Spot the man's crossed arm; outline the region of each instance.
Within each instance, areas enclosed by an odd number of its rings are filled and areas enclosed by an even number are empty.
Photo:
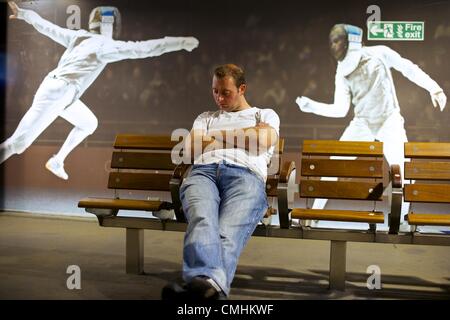
[[[262,122],[255,126],[231,130],[213,130],[206,133],[206,131],[201,129],[193,129],[185,140],[185,151],[195,159],[199,155],[210,151],[222,149],[242,149],[248,152],[252,155],[259,155],[265,152],[277,142],[278,138],[276,130],[266,123]]]

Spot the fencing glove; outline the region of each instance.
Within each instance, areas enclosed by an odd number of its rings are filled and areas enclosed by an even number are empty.
[[[432,94],[431,95],[432,102],[434,107],[436,107],[439,105],[441,111],[443,111],[446,105],[447,99],[447,98],[443,91],[439,91]]]

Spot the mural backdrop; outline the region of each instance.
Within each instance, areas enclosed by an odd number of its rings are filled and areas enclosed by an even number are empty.
[[[199,40],[199,46],[190,52],[182,50],[147,59],[125,60],[109,64],[80,98],[98,118],[98,129],[68,156],[65,166],[70,178],[66,180],[59,179],[43,168],[47,161],[60,147],[73,126],[61,118],[56,119],[23,154],[13,156],[1,165],[3,180],[3,197],[1,205],[3,209],[39,212],[82,214],[76,206],[77,200],[82,196],[108,194],[105,188],[112,141],[117,133],[138,133],[169,134],[176,128],[190,128],[197,115],[203,111],[216,109],[211,92],[211,72],[216,65],[230,62],[241,66],[246,70],[248,86],[247,100],[254,106],[273,108],[279,114],[281,122],[281,135],[285,137],[288,154],[298,153],[302,139],[338,139],[353,116],[353,107],[345,118],[330,118],[300,111],[295,101],[301,95],[318,101],[332,103],[335,86],[336,61],[330,53],[328,37],[331,27],[337,23],[348,23],[362,28],[364,46],[386,45],[412,61],[437,82],[446,94],[450,94],[450,79],[447,59],[450,48],[450,1],[398,1],[394,2],[346,1],[338,2],[316,1],[305,4],[294,1],[193,1],[170,0],[162,1],[17,1],[18,6],[36,11],[40,16],[62,27],[75,30],[88,28],[89,14],[93,8],[102,5],[115,6],[121,11],[121,40],[136,41],[174,36],[192,36]],[[1,143],[11,135],[24,115],[30,107],[37,89],[47,74],[55,68],[66,48],[36,31],[32,26],[21,20],[7,20],[5,97]],[[398,72],[393,71],[393,78],[409,141],[450,141],[449,107],[441,111],[433,106],[428,92],[411,82]],[[424,21],[424,41],[372,41],[367,39],[367,21],[375,18],[385,21]],[[6,16],[12,11],[2,3]]]

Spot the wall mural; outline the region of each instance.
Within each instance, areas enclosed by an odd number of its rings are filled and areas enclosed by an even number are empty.
[[[371,3],[358,1],[339,3],[319,1],[305,5],[294,1],[228,1],[224,2],[184,1],[53,1],[11,1],[7,7],[6,90],[3,130],[0,141],[0,163],[4,184],[1,206],[6,210],[81,212],[76,206],[76,200],[86,190],[103,191],[112,142],[117,133],[169,134],[178,128],[190,129],[196,116],[205,110],[216,110],[211,90],[211,75],[217,64],[234,63],[245,69],[248,86],[246,97],[251,104],[274,109],[280,117],[280,133],[286,140],[286,152],[299,153],[302,139],[380,140],[386,144],[388,162],[403,162],[402,143],[407,141],[450,141],[449,117],[446,99],[450,91],[450,79],[446,62],[450,47],[450,2],[408,1]],[[62,205],[48,206],[48,198]]]

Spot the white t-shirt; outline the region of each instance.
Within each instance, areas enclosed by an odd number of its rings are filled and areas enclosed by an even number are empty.
[[[193,129],[199,129],[204,130],[207,135],[210,131],[224,130],[232,130],[251,127],[255,126],[258,120],[268,124],[274,129],[279,137],[279,131],[280,121],[276,112],[271,109],[263,109],[252,107],[251,108],[235,112],[228,112],[220,110],[213,112],[205,112],[198,116],[193,125]],[[220,149],[206,152],[195,159],[194,164],[208,164],[217,163],[224,161],[237,165],[247,167],[265,180],[267,179],[267,167],[274,151],[274,145],[265,152],[259,155],[251,154],[247,151],[239,148],[231,149]]]

